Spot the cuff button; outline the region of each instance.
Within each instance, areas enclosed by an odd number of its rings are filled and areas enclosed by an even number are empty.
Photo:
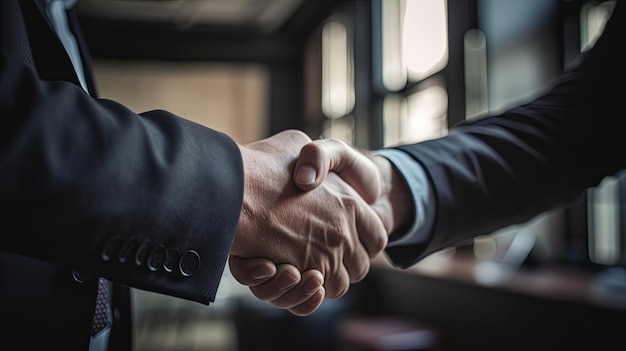
[[[162,245],[156,245],[150,253],[147,264],[149,271],[156,271],[163,267],[165,262],[166,262],[167,252],[166,248]]]
[[[200,257],[197,252],[193,250],[188,250],[181,258],[179,264],[179,270],[182,275],[187,277],[192,275],[199,269],[200,263]]]
[[[163,268],[168,272],[173,272],[177,267],[179,263],[181,255],[180,251],[176,248],[171,248],[167,250],[167,256],[164,263],[163,264]]]

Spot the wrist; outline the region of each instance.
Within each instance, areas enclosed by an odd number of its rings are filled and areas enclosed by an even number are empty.
[[[253,186],[254,176],[252,175],[253,171],[250,162],[255,159],[251,155],[254,151],[242,145],[238,145],[242,159],[244,174],[244,192],[240,214],[235,236],[231,249],[231,255],[242,255],[246,250],[247,244],[254,225],[253,217],[251,211],[252,201],[250,187]]]
[[[380,206],[386,209],[386,219],[387,223],[385,224],[388,234],[409,226],[413,217],[413,203],[410,190],[407,185],[403,177],[394,165],[386,158],[377,154],[371,158],[379,169],[382,184],[381,195],[381,202]]]

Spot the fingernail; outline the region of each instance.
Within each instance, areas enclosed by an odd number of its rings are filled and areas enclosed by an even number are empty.
[[[314,168],[310,166],[302,166],[298,171],[295,179],[297,184],[313,184],[315,181],[316,176],[316,172]]]
[[[319,281],[315,279],[309,279],[306,283],[303,288],[306,293],[312,293],[318,290],[320,287]]]
[[[257,280],[259,280],[271,277],[274,274],[264,266],[257,266],[252,272],[253,278]]]
[[[283,291],[287,290],[291,288],[297,284],[297,281],[295,280],[287,274],[282,274],[278,279],[276,283],[276,285],[279,289],[279,290]]]

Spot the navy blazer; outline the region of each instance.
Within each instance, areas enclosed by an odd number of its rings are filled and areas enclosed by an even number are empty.
[[[626,57],[623,49],[625,28],[624,11],[618,0],[603,34],[591,49],[579,55],[575,63],[555,78],[540,96],[530,102],[497,115],[461,123],[451,128],[449,135],[437,139],[398,147],[423,166],[429,178],[436,200],[436,214],[435,227],[429,240],[421,244],[390,247],[386,251],[399,267],[408,267],[432,252],[448,247],[466,243],[477,235],[488,234],[505,226],[524,222],[545,211],[576,199],[589,187],[597,186],[604,177],[613,175],[626,167],[626,117],[623,110]]]
[[[88,60],[84,62],[90,94],[82,89],[65,50],[48,21],[43,0],[1,0],[0,5],[0,200],[3,204],[3,232],[0,244],[0,343],[30,350],[46,347],[63,350],[87,350],[95,304],[97,276],[102,276],[114,282],[114,320],[110,350],[132,349],[128,286],[209,304],[214,300],[236,230],[243,196],[243,167],[237,144],[228,136],[164,111],[154,111],[138,114],[115,102],[97,98]]]

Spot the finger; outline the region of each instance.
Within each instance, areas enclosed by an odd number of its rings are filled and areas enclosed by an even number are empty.
[[[325,291],[324,287],[319,288],[309,299],[297,306],[288,309],[288,311],[297,316],[306,316],[311,314],[317,310],[323,301],[325,297]]]
[[[300,153],[295,165],[293,173],[294,181],[299,188],[306,191],[311,190],[319,186],[326,177],[330,170],[332,154],[331,156],[324,146],[325,140],[316,140],[305,145],[301,148]]]
[[[348,291],[350,284],[351,279],[350,276],[349,271],[344,261],[340,258],[337,260],[337,267],[334,267],[327,271],[325,277],[325,281],[324,285],[326,298],[332,300],[337,299],[341,297]],[[344,257],[345,259],[345,252]]]
[[[343,274],[341,279],[339,276],[335,275],[335,280],[334,278],[335,283],[325,283],[324,287],[326,291],[326,298],[330,300],[335,300],[340,298],[348,292],[350,284],[350,279],[348,273],[344,270],[345,274]]]
[[[270,301],[274,306],[285,309],[291,309],[304,303],[312,297],[319,289],[323,287],[324,282],[324,278],[321,272],[313,268],[302,273],[302,279],[298,284],[282,295]]]
[[[326,177],[331,170],[336,173],[356,190],[369,204],[376,201],[381,191],[380,175],[377,167],[367,156],[351,147],[341,140],[335,139],[315,140],[303,146],[295,166],[293,175],[294,181],[299,188],[306,191],[313,189],[320,185]]]
[[[251,292],[259,299],[265,301],[273,301],[287,293],[301,282],[301,275],[299,270],[295,266],[288,264],[281,264],[276,266],[277,271],[274,277],[261,284],[250,287]]]
[[[240,283],[252,287],[263,283],[275,276],[277,270],[275,264],[271,260],[264,258],[245,258],[231,255],[229,258],[229,268],[234,278]]]

